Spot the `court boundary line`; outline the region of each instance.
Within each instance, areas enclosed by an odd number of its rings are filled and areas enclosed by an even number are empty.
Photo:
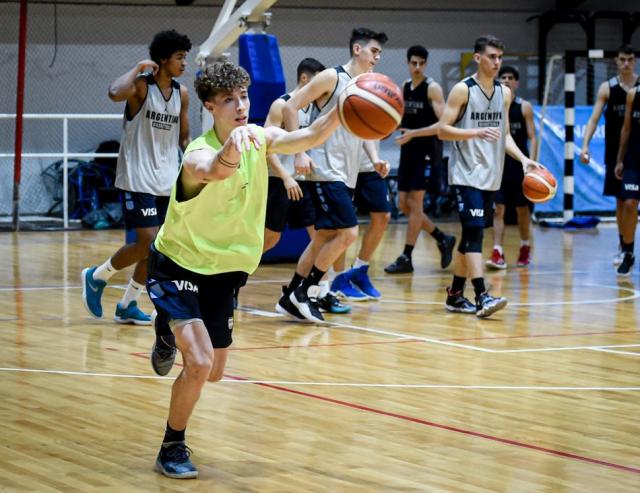
[[[419,389],[444,390],[483,390],[551,392],[555,391],[596,392],[631,392],[640,391],[640,386],[622,386],[618,387],[606,386],[589,386],[585,387],[571,386],[539,386],[531,385],[527,386],[501,385],[474,385],[452,384],[397,384],[353,382],[324,382],[302,381],[242,379],[237,379],[225,374],[229,378],[223,378],[220,383],[238,383],[262,385],[281,385],[331,387],[374,388]],[[8,367],[0,367],[0,372],[19,373],[46,374],[65,376],[73,376],[132,379],[159,380],[175,380],[176,376],[168,376],[129,374],[106,373],[85,371]],[[128,353],[133,356],[148,359],[148,354],[140,353]]]

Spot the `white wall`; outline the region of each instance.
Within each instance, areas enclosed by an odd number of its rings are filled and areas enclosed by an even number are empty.
[[[492,33],[504,39],[508,51],[534,55],[537,49],[537,22],[525,22],[529,16],[553,7],[554,1],[524,1],[490,0],[482,1],[352,0],[317,2],[301,0],[282,0],[272,9],[273,23],[269,32],[278,36],[283,62],[289,85],[294,85],[295,67],[301,58],[312,55],[328,66],[344,63],[348,57],[348,38],[352,27],[363,26],[386,32],[390,36],[378,69],[400,82],[407,77],[404,52],[410,44],[424,44],[431,52],[428,73],[441,82],[447,91],[459,77],[460,52],[471,50],[474,38],[481,34]],[[166,7],[136,7],[75,5],[59,4],[55,18],[53,4],[29,4],[29,23],[25,112],[121,113],[123,105],[110,102],[106,95],[108,83],[147,55],[147,46],[154,33],[163,29],[174,28],[189,35],[194,45],[190,55],[192,61],[199,45],[208,36],[219,7],[203,6],[206,2],[196,1],[193,7],[175,7],[172,1],[160,0]],[[15,112],[16,67],[18,28],[18,3],[1,3],[0,10],[4,28],[0,31],[0,83],[4,89],[0,93],[0,113]],[[119,122],[72,123],[70,149],[80,151],[93,150],[100,141],[119,137]],[[24,150],[28,152],[61,150],[61,124],[48,122],[25,125]],[[23,193],[25,208],[40,206],[47,201],[47,194],[39,182],[40,171],[52,160],[26,160]],[[549,38],[550,51],[584,47],[584,35],[576,26],[558,26]],[[0,161],[0,215],[10,211],[12,162],[5,159]],[[608,50],[616,47],[620,40],[620,26],[616,23],[604,23],[598,34],[599,43]],[[190,88],[192,101],[190,113],[193,134],[199,131],[199,104],[192,88],[192,79],[195,68],[192,62],[188,72],[181,81]],[[521,92],[526,97],[535,98],[536,68],[533,59],[523,67],[526,75]],[[2,122],[3,130],[0,134],[0,152],[10,152],[13,147],[13,125]],[[587,1],[580,8],[614,8],[605,2]],[[342,6],[339,10],[326,8],[300,8],[318,4]],[[617,10],[635,2],[616,2]],[[55,25],[58,39],[54,45]],[[351,6],[370,8],[344,8]]]

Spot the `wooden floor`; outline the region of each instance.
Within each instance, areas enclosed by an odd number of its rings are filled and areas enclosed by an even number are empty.
[[[487,320],[445,312],[443,295],[451,272],[439,270],[434,242],[421,238],[415,252],[415,274],[390,277],[381,269],[402,250],[404,225],[392,225],[372,265],[374,281],[384,295],[381,301],[355,305],[350,316],[332,316],[325,328],[287,322],[273,311],[280,287],[291,275],[292,265],[262,266],[241,294],[232,350],[224,382],[206,385],[186,434],[201,475],[199,480],[181,481],[160,477],[151,470],[163,432],[172,379],[155,377],[147,360],[153,337],[149,327],[120,326],[109,321],[127,276],[117,276],[102,300],[108,319],[92,320],[81,305],[80,269],[104,259],[121,244],[122,231],[0,234],[0,411],[2,419],[0,451],[0,491],[124,492],[192,491],[213,492],[640,492],[640,299],[638,267],[627,280],[617,279],[611,263],[616,243],[615,228],[604,225],[594,233],[536,229],[533,263],[529,269],[513,269],[487,276],[494,292],[509,297],[508,309]],[[514,265],[517,247],[514,230],[508,232],[507,260]],[[456,224],[445,224],[444,230],[457,233]]]

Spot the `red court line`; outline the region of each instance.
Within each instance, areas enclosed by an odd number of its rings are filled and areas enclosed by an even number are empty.
[[[297,395],[331,403],[358,410],[411,422],[431,427],[501,443],[526,449],[538,451],[561,457],[598,465],[636,474],[640,474],[640,468],[631,467],[576,454],[561,451],[500,437],[465,429],[437,423],[422,419],[378,409],[371,407],[297,390],[277,385],[262,383],[252,383],[252,384]],[[249,380],[246,378],[225,374],[225,377],[237,380]]]
[[[317,394],[296,390],[278,385],[251,382],[255,385],[335,404],[346,407],[419,424],[479,438],[527,449],[534,450],[565,458],[598,465],[636,474],[640,474],[640,469],[579,455],[561,451],[478,432],[455,427],[396,413],[386,411],[367,406],[331,398]],[[250,380],[247,378],[225,374],[223,375],[228,378],[241,381]],[[131,355],[148,359],[148,353],[130,353]],[[176,362],[175,366],[183,366]]]

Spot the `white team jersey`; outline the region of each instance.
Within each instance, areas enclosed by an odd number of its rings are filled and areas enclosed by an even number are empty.
[[[311,123],[312,113],[311,109],[313,104],[309,104],[306,108],[302,108],[298,110],[298,118],[299,128],[307,128]],[[278,155],[281,163],[286,171],[293,176],[295,175],[295,166],[294,168],[295,155]],[[280,97],[287,102],[291,98],[290,94],[286,94]],[[270,167],[269,169],[269,176],[275,176]]]
[[[474,77],[468,77],[462,81],[467,85],[469,92],[467,104],[463,114],[455,124],[456,127],[464,129],[494,127],[500,130],[501,136],[497,142],[490,142],[477,138],[452,142],[452,150],[451,163],[449,169],[449,184],[458,185],[468,186],[483,190],[494,191],[500,189],[504,165],[506,137],[506,113],[504,105],[504,95],[502,87],[498,81],[494,81],[493,95],[486,95]]]
[[[151,75],[147,77],[148,88],[146,98],[137,113],[131,117],[127,104],[123,121],[123,132],[118,159],[115,186],[125,191],[148,193],[157,196],[169,196],[179,170],[179,156],[180,114],[181,108],[180,85],[172,80],[172,89],[170,97],[167,101]]]
[[[315,168],[312,174],[308,175],[307,180],[327,182],[344,182],[351,190],[355,188],[360,165],[360,158],[359,154],[363,141],[340,126],[323,144],[306,152],[314,163]],[[319,109],[314,103],[315,110],[313,119],[328,113],[337,103],[338,97],[352,78],[341,65],[334,68],[337,72],[337,83],[333,93],[323,108]]]
[[[362,143],[359,153],[359,161],[360,165],[359,168],[359,173],[371,172],[375,171],[374,165],[366,152]],[[379,141],[372,141],[378,150],[379,152]]]

